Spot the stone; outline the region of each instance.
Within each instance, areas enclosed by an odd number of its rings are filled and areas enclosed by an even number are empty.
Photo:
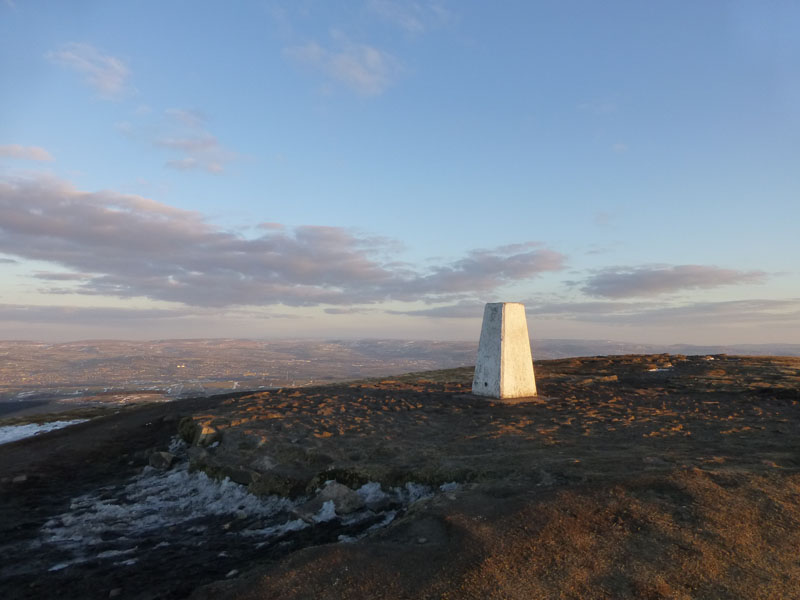
[[[248,490],[255,495],[264,497],[275,495],[284,497],[295,498],[302,495],[305,491],[306,486],[312,477],[301,471],[282,466],[273,470],[263,473],[253,472],[252,476],[252,480],[248,486]]]
[[[209,425],[202,425],[199,429],[199,431],[196,437],[196,444],[200,446],[210,446],[214,447],[215,444],[221,441],[222,435],[218,429]]]
[[[472,390],[472,394],[501,399],[509,399],[529,397],[537,395],[531,350],[524,305],[520,303],[487,303],[485,307]]]
[[[364,507],[364,501],[356,492],[345,485],[335,481],[329,481],[320,493],[319,498],[324,501],[333,500],[337,514],[348,514],[356,511]]]
[[[150,466],[162,470],[166,470],[170,468],[175,458],[175,456],[169,452],[163,451],[156,451],[151,454],[148,461]]]
[[[359,494],[345,485],[334,481],[328,481],[323,489],[311,500],[293,509],[292,513],[297,517],[309,523],[315,522],[318,518],[319,513],[327,502],[332,502],[337,515],[344,515],[352,513],[365,507],[365,503]]]

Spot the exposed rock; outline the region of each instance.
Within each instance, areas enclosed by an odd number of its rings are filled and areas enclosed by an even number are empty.
[[[275,495],[287,497],[296,497],[300,496],[305,492],[306,486],[310,479],[307,474],[287,468],[281,468],[263,473],[253,473],[248,489],[251,493],[262,496]]]
[[[203,425],[198,428],[199,430],[196,436],[196,444],[200,446],[209,446],[222,440],[222,434],[218,429],[209,425]]]
[[[199,447],[193,446],[188,449],[187,453],[189,457],[190,470],[202,470],[208,462],[209,457],[209,453],[206,449]]]
[[[349,514],[361,509],[365,506],[365,502],[358,493],[346,486],[335,481],[328,481],[323,489],[310,501],[298,507],[293,511],[296,516],[308,522],[312,522],[316,516],[327,502],[333,502],[335,508],[336,514],[341,515]]]
[[[335,481],[329,481],[320,493],[318,497],[324,501],[333,500],[338,514],[349,514],[364,507],[364,501],[357,493],[348,487]]]
[[[151,454],[149,458],[149,465],[157,469],[164,470],[169,469],[172,465],[175,457],[172,453],[164,451],[156,451]]]

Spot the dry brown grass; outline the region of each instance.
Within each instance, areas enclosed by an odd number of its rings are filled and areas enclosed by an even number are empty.
[[[285,598],[733,599],[800,599],[800,359],[756,357],[692,357],[657,355],[545,361],[536,365],[541,398],[509,407],[467,395],[472,370],[461,369],[309,390],[301,397],[262,394],[208,415],[219,423],[262,405],[264,415],[279,410],[284,428],[270,434],[274,449],[287,429],[295,436],[307,429],[306,450],[326,454],[344,474],[360,473],[392,483],[404,469],[406,479],[446,481],[456,473],[470,483],[454,496],[440,495],[415,507],[408,516],[385,531],[362,543],[306,549],[238,584],[222,584],[198,593],[198,597]]]

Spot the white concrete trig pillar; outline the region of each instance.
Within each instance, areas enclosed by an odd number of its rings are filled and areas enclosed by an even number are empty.
[[[502,399],[529,397],[537,394],[524,304],[519,303],[486,303],[472,388],[472,394]]]

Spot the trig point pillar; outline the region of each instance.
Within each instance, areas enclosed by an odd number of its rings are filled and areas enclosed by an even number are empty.
[[[472,394],[502,399],[534,396],[537,394],[524,305],[520,303],[486,303],[472,388]]]

